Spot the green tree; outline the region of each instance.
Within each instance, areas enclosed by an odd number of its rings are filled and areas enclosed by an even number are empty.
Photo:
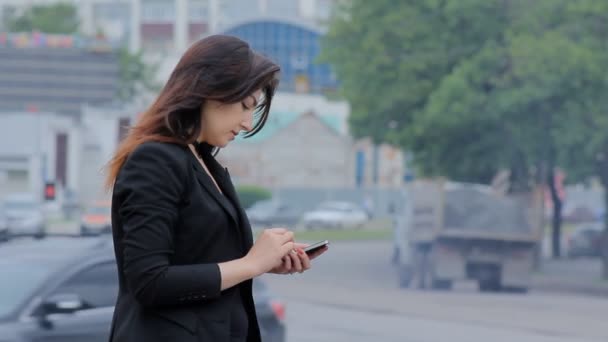
[[[526,189],[533,182],[544,182],[550,187],[554,204],[553,235],[554,255],[559,256],[561,205],[554,182],[553,172],[558,166],[566,170],[571,180],[580,180],[592,174],[603,175],[601,165],[608,167],[608,139],[594,127],[602,127],[605,88],[606,30],[607,2],[596,0],[487,1],[483,0],[450,1],[432,0],[394,2],[353,0],[344,4],[334,19],[324,43],[324,60],[332,63],[343,85],[343,95],[354,107],[350,123],[355,136],[372,136],[377,141],[395,142],[413,151],[417,165],[425,174],[439,174],[459,180],[487,182],[501,169],[510,169],[513,191]],[[387,130],[387,122],[396,121],[398,129]],[[595,136],[589,142],[589,130],[595,131]]]
[[[14,32],[27,32],[36,31],[59,34],[72,34],[78,32],[80,23],[78,16],[77,10],[71,3],[58,3],[49,5],[35,5],[30,7],[18,16],[14,16],[8,19],[6,26],[9,31]]]
[[[160,90],[160,86],[154,78],[157,70],[157,66],[148,64],[143,61],[142,51],[134,54],[130,53],[126,48],[118,50],[120,66],[120,81],[118,93],[118,97],[122,100],[127,101],[144,92],[149,91],[156,91]]]
[[[608,57],[606,53],[608,46],[608,2],[599,0],[578,0],[568,2],[565,11],[567,18],[566,24],[559,28],[562,33],[582,45],[593,53],[595,73],[591,79],[584,82],[585,87],[577,94],[579,99],[578,104],[583,109],[575,119],[571,121],[563,136],[561,157],[568,165],[571,173],[578,177],[584,177],[590,175],[596,176],[601,182],[604,188],[605,199],[604,220],[605,227],[603,237],[603,265],[602,274],[604,279],[608,279],[608,112],[608,99],[606,95],[608,91]]]
[[[238,196],[244,208],[250,208],[254,204],[259,201],[267,200],[273,197],[271,191],[265,188],[253,185],[241,185],[236,188]]]
[[[351,104],[353,109],[349,119],[353,134],[357,137],[370,136],[376,141],[397,141],[399,137],[408,136],[412,128],[411,124],[424,108],[429,96],[444,76],[463,60],[475,54],[489,37],[495,38],[501,36],[508,19],[507,2],[466,0],[456,1],[416,0],[400,1],[382,0],[374,1],[354,0],[344,2],[337,12],[324,39],[321,60],[332,64],[341,82],[343,95]],[[397,122],[399,127],[389,132],[388,128],[391,122]]]
[[[435,147],[444,154],[435,155],[435,159],[445,158],[445,153],[454,148],[449,143],[456,144],[461,143],[459,147],[474,148],[488,147],[484,149],[486,155],[499,154],[504,158],[493,158],[496,164],[511,168],[524,164],[524,172],[536,166],[537,173],[533,176],[549,186],[554,205],[553,226],[553,250],[556,257],[560,256],[561,203],[554,180],[554,171],[558,166],[570,168],[558,151],[571,145],[564,139],[565,135],[583,135],[583,131],[573,132],[573,122],[588,109],[584,105],[589,89],[601,85],[594,53],[555,32],[547,32],[541,36],[517,35],[508,39],[505,47],[501,48],[491,44],[476,56],[465,62],[443,81],[431,97],[425,116],[427,131],[435,126],[446,125],[464,135],[472,131],[465,128],[459,128],[460,122],[471,122],[478,125],[488,122],[480,140],[488,139],[495,144],[482,144],[474,140],[452,141]],[[489,156],[480,158],[469,153],[463,158],[475,160],[490,160]],[[446,167],[444,173],[451,170]]]

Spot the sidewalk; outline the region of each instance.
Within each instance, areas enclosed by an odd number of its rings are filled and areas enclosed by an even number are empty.
[[[600,296],[608,296],[608,281],[601,279],[601,260],[587,258],[571,260],[566,258],[558,260],[545,259],[541,265],[541,269],[533,275],[532,282],[532,289],[537,291],[570,293]]]

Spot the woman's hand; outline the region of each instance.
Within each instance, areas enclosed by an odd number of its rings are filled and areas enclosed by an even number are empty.
[[[282,264],[270,270],[268,273],[279,274],[292,274],[296,272],[301,273],[311,268],[311,262],[309,262],[325,252],[328,248],[327,246],[321,249],[316,251],[309,256],[304,252],[304,248],[308,246],[307,244],[295,243],[294,248],[290,253],[282,258]]]
[[[259,235],[251,249],[244,258],[253,267],[255,276],[260,275],[280,266],[284,257],[294,249],[293,237],[294,233],[283,228],[272,228],[266,229]]]

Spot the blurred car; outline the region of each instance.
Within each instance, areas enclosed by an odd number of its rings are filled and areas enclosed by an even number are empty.
[[[603,229],[602,225],[584,225],[576,228],[569,236],[567,240],[567,254],[569,258],[582,257],[597,257],[601,256],[601,242]]]
[[[104,342],[108,341],[113,312],[118,290],[118,281],[112,241],[106,237],[89,237],[85,238],[63,237],[50,237],[40,240],[13,240],[0,247],[0,273],[5,281],[0,282],[0,342]],[[261,280],[255,279],[253,289],[263,341],[274,342],[285,342],[284,305],[273,296]]]
[[[2,207],[0,207],[0,242],[4,242],[9,240],[9,237],[8,224],[6,216]]]
[[[68,219],[77,219],[80,213],[81,207],[81,201],[78,195],[78,193],[70,189],[65,189],[64,191],[62,203],[61,208],[64,217]]]
[[[352,203],[348,202],[331,201],[322,203],[315,209],[303,215],[301,222],[307,229],[320,228],[361,228],[370,218],[364,209]]]
[[[85,208],[80,219],[80,235],[84,236],[89,235],[97,235],[111,232],[111,203],[104,201],[98,201]]]
[[[297,222],[301,213],[294,207],[276,200],[265,200],[257,202],[248,209],[246,211],[249,221],[254,225],[263,225],[267,226],[280,225],[291,225]]]
[[[43,202],[32,195],[28,193],[18,193],[9,195],[3,200],[2,207],[6,220],[9,238],[19,236],[32,236],[40,239],[46,235],[46,217]]]

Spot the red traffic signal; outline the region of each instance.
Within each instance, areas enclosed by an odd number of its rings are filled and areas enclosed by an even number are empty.
[[[54,200],[56,195],[56,190],[55,183],[51,182],[47,182],[45,185],[44,190],[44,196],[45,200],[50,201]]]

